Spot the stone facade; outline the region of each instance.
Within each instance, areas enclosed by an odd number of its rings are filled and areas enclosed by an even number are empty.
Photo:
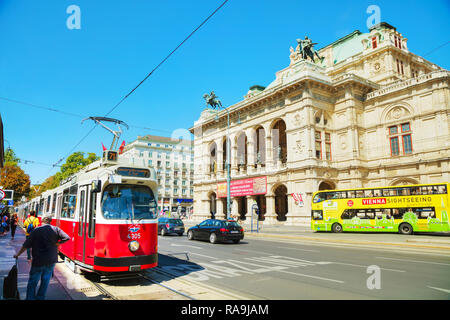
[[[231,179],[236,180],[255,177],[267,177],[267,189],[264,196],[247,195],[232,198],[232,214],[249,223],[253,204],[257,203],[262,213],[260,218],[264,223],[297,225],[310,223],[310,207],[312,193],[319,190],[424,183],[448,182],[450,169],[450,117],[450,95],[449,86],[450,72],[410,52],[405,38],[392,26],[382,22],[365,34],[357,31],[321,49],[318,54],[325,60],[312,62],[300,59],[297,52],[291,48],[289,67],[276,73],[276,79],[267,87],[253,86],[241,102],[220,111],[205,109],[190,131],[194,134],[194,219],[201,220],[209,217],[212,210],[220,218],[226,215],[226,202],[218,196],[217,185],[226,181],[226,137],[228,133],[231,151]],[[300,194],[304,203],[297,201]]]

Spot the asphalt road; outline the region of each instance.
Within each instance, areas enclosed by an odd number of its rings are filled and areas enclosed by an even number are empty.
[[[347,243],[330,244],[304,240],[270,239],[245,238],[240,244],[226,243],[214,245],[204,241],[190,241],[184,236],[159,236],[159,269],[185,280],[206,284],[232,294],[239,299],[295,300],[306,299],[318,300],[339,299],[417,299],[450,300],[450,252],[402,248],[383,245],[360,247]]]

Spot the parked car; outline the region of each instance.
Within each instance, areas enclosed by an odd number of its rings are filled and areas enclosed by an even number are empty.
[[[181,219],[173,218],[159,218],[158,221],[158,234],[164,236],[168,234],[176,233],[180,236],[182,236],[185,230],[184,224],[182,220]]]
[[[189,240],[208,240],[213,243],[230,240],[237,244],[244,238],[244,230],[236,221],[232,220],[225,220],[207,219],[199,224],[188,229],[187,236]]]

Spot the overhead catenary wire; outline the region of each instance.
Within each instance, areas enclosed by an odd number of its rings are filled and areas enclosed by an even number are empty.
[[[186,42],[204,25],[226,4],[229,0],[226,0],[218,7],[205,19],[201,22],[199,26],[195,28],[192,32],[163,59],[152,71],[148,73],[146,77],[142,80],[128,93],[111,109],[105,114],[105,117],[112,113],[116,108],[120,105],[139,87],[164,63]],[[55,163],[54,166],[58,165],[66,158],[70,155],[72,151],[82,143],[94,130],[98,126],[96,125],[84,136],[82,138],[71,150],[71,151]],[[47,175],[51,172],[52,168]]]

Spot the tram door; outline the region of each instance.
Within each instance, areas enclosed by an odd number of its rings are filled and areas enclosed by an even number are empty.
[[[94,243],[90,233],[91,218],[91,207],[90,202],[92,197],[90,197],[90,185],[80,187],[80,196],[78,222],[78,227],[76,235],[76,260],[86,264],[93,264],[93,251]]]

